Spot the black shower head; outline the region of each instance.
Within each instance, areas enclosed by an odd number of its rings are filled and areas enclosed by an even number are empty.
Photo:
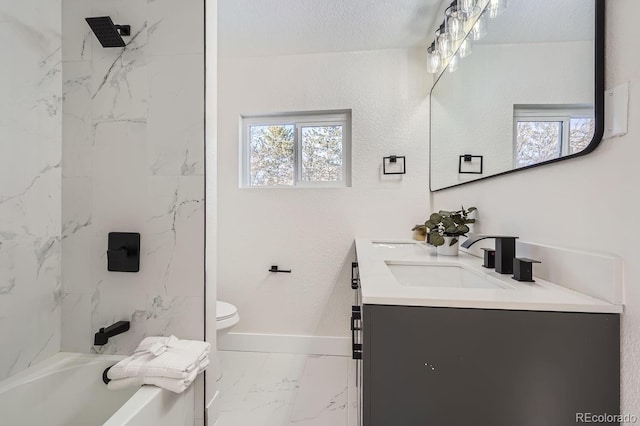
[[[124,47],[126,45],[121,36],[130,36],[130,25],[115,25],[109,16],[105,16],[103,17],[99,17],[85,18],[87,22],[103,47]]]

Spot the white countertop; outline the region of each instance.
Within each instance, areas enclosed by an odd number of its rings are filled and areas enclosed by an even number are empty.
[[[356,246],[363,304],[400,305],[442,307],[491,309],[546,311],[604,313],[623,313],[623,306],[606,302],[535,277],[534,265],[534,283],[519,282],[511,278],[511,274],[498,274],[495,270],[482,267],[482,259],[463,252],[458,256],[437,256],[434,247],[411,240],[400,240],[356,238]],[[385,262],[401,262],[407,264],[455,265],[482,276],[504,288],[466,288],[410,286],[399,284]]]

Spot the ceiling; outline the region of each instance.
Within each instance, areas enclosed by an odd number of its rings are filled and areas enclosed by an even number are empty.
[[[433,29],[442,22],[444,9],[452,0],[218,0],[218,49],[220,57],[245,57],[286,55],[383,49],[428,46],[433,39]],[[488,22],[488,36],[479,42],[486,44],[513,43],[534,43],[593,39],[594,8],[592,1],[578,0],[508,0],[506,13]]]
[[[482,44],[527,43],[564,42],[569,41],[592,40],[594,36],[595,9],[593,1],[577,0],[507,0],[507,10],[501,15],[488,21],[488,35],[479,42]]]
[[[223,57],[271,56],[327,52],[336,52],[424,46],[431,42],[433,37],[430,31],[441,18],[441,0],[218,0],[218,26],[219,54]]]

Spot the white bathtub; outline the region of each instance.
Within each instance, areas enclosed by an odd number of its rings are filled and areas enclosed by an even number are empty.
[[[123,358],[118,356],[60,353],[20,373],[0,382],[0,424],[10,426],[29,426],[33,425],[62,426],[91,426],[95,425],[114,426],[178,426],[194,424],[194,386],[181,394],[177,394],[151,386],[115,391],[108,390],[102,380],[102,374],[105,369]]]

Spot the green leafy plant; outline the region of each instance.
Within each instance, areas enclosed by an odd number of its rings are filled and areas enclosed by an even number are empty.
[[[423,226],[428,230],[428,239],[429,243],[435,246],[442,246],[445,242],[445,237],[452,237],[450,245],[456,244],[459,236],[465,236],[469,231],[467,224],[475,223],[475,220],[468,217],[471,213],[477,210],[474,206],[466,209],[462,206],[461,210],[453,211],[447,211],[441,210],[436,213],[432,213]],[[416,225],[415,230],[422,225]]]

